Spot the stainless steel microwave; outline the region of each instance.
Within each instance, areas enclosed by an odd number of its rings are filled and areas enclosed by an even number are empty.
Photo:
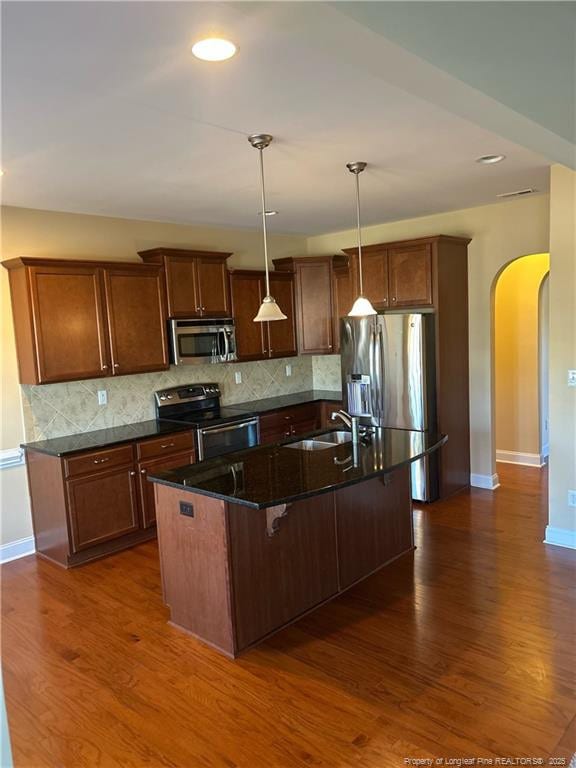
[[[232,318],[216,319],[171,319],[170,324],[170,330],[172,362],[176,365],[183,365],[230,362],[237,360],[234,320]]]

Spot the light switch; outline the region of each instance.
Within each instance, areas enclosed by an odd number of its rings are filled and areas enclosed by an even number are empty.
[[[235,374],[235,383],[237,384],[241,384],[242,382],[242,375],[240,371],[236,371]]]
[[[292,373],[292,368],[291,364],[286,364],[285,369],[286,375],[287,377],[291,377]]]
[[[98,400],[98,404],[101,405],[107,405],[107,390],[98,390],[97,392]]]
[[[576,490],[570,490],[572,489],[568,490],[568,505],[571,507],[576,507]]]
[[[571,387],[576,387],[576,370],[572,369],[568,371],[568,386]]]

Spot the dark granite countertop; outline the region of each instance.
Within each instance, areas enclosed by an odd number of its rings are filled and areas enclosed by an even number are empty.
[[[192,428],[190,424],[164,421],[151,420],[136,423],[39,441],[21,444],[21,447],[55,456],[62,456],[80,451],[102,448],[110,446],[182,431],[188,431]]]
[[[407,430],[383,429],[377,431],[366,444],[358,445],[356,452],[351,442],[336,444],[323,450],[309,451],[290,448],[290,444],[302,439],[258,447],[150,476],[151,481],[259,509],[270,507],[329,492],[337,488],[356,484],[373,477],[391,472],[437,449],[446,441],[448,437]],[[318,437],[328,431],[313,433]]]
[[[295,393],[262,399],[243,403],[233,404],[226,406],[227,410],[233,410],[243,414],[247,412],[254,413],[262,413],[302,404],[321,401],[326,401],[341,402],[342,396],[340,391],[322,390],[309,390],[303,392]]]

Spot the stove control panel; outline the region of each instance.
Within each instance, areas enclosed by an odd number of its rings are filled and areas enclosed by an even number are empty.
[[[182,385],[158,391],[155,394],[156,403],[158,407],[169,405],[175,405],[181,403],[186,403],[211,399],[218,399],[221,395],[218,383],[208,383],[206,384],[200,384]]]

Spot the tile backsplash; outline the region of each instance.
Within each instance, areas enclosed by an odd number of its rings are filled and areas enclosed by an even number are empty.
[[[23,416],[26,440],[32,441],[89,431],[147,420],[155,417],[153,391],[180,384],[202,382],[218,382],[222,392],[222,403],[226,405],[316,388],[340,390],[339,356],[315,357],[302,356],[276,360],[229,364],[173,367],[164,372],[36,386],[22,385]],[[102,406],[98,404],[97,390],[106,390],[108,403]],[[235,383],[235,372],[240,372],[243,380],[239,385]],[[286,364],[291,365],[291,376],[286,376]]]

